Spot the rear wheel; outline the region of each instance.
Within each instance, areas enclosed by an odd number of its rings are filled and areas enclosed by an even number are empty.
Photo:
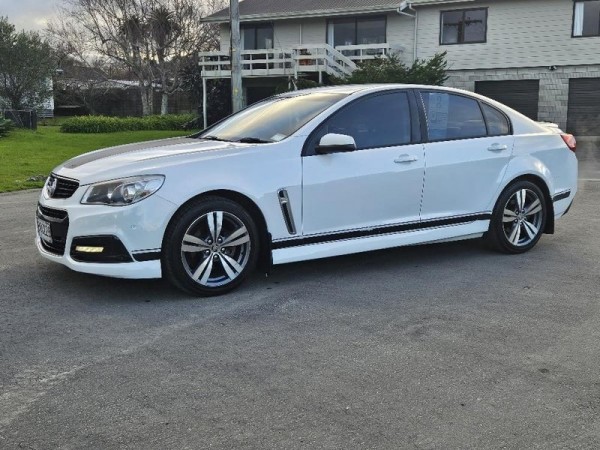
[[[493,213],[487,238],[492,247],[502,252],[509,253],[523,253],[534,247],[541,237],[545,228],[547,211],[546,199],[541,190],[536,184],[524,180],[511,184],[500,196]]]
[[[205,296],[221,295],[239,286],[256,265],[259,249],[258,233],[253,219],[240,205],[227,199],[212,197],[193,203],[177,213],[167,230],[164,241],[163,264],[165,275],[172,284],[185,291],[196,295]]]

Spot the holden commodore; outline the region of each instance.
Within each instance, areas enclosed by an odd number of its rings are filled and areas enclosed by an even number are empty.
[[[42,256],[81,272],[114,277],[138,279],[164,277],[180,289],[196,295],[219,295],[236,288],[256,267],[268,272],[273,265],[408,245],[484,237],[498,251],[516,254],[530,250],[544,233],[553,234],[556,219],[566,214],[577,191],[577,166],[574,137],[534,121],[497,102],[475,94],[448,88],[408,85],[365,85],[322,88],[278,95],[255,104],[193,136],[108,148],[76,157],[55,168],[42,191],[37,209],[36,244]]]

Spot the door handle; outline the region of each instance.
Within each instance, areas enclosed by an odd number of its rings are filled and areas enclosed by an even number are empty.
[[[394,162],[398,164],[402,164],[415,162],[419,159],[417,157],[412,155],[407,154],[403,154],[398,156],[398,158],[394,159]]]
[[[497,152],[504,151],[508,149],[508,146],[506,145],[502,145],[495,143],[497,144],[492,144],[489,148],[488,146],[488,151]]]

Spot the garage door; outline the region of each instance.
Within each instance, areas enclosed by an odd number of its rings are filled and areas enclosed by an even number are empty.
[[[583,78],[579,79],[571,79],[569,83],[569,90],[568,113],[567,130],[577,136],[588,135],[596,135],[600,134],[600,97],[600,78]]]
[[[477,81],[475,84],[475,92],[493,99],[502,103],[518,111],[536,121],[538,117],[539,87],[539,80],[510,80],[508,81]]]

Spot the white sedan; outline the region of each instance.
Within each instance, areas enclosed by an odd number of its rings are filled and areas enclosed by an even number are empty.
[[[496,250],[517,254],[531,249],[544,233],[553,234],[555,221],[568,211],[577,190],[577,163],[574,137],[531,120],[504,105],[472,93],[440,87],[404,85],[363,85],[325,88],[287,93],[259,102],[194,136],[103,149],[74,158],[55,168],[43,189],[37,211],[37,246],[42,256],[81,272],[124,278],[156,278],[164,276],[182,290],[199,295],[220,295],[238,286],[255,267],[268,272],[272,265],[408,245],[484,237]]]

